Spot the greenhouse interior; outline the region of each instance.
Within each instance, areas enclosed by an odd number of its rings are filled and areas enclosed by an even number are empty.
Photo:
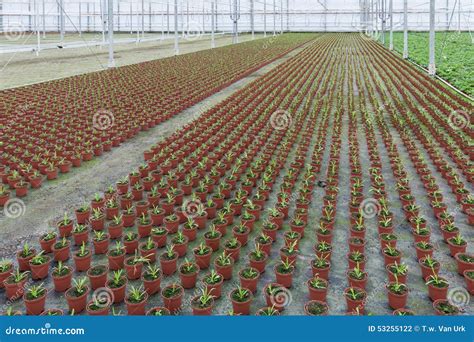
[[[229,316],[473,316],[474,283],[474,0],[0,0],[0,316]]]

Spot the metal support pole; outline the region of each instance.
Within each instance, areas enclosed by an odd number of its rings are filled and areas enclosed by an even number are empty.
[[[382,33],[382,44],[385,45],[385,26],[386,22],[385,13],[385,0],[381,0],[381,15]]]
[[[45,4],[45,0],[42,0],[42,18],[43,34],[43,38],[47,37],[46,36],[46,25]]]
[[[133,34],[133,6],[131,2],[130,5],[130,34]]]
[[[215,48],[215,34],[214,30],[215,20],[215,4],[213,1],[211,4],[211,48]]]
[[[462,32],[461,31],[461,0],[457,0],[458,4],[458,33]]]
[[[141,30],[142,36],[144,39],[145,31],[144,29],[145,27],[144,17],[145,18],[144,0],[142,0],[141,3]]]
[[[117,3],[117,31],[120,32],[121,28],[121,15],[120,0]]]
[[[60,11],[60,42],[63,43],[65,34],[65,30],[64,11],[64,1],[62,0],[59,1]]]
[[[166,16],[167,20],[167,35],[169,38],[170,32],[170,17],[169,4],[169,0],[168,0],[167,5],[167,12]]]
[[[266,0],[264,0],[264,37],[267,37],[267,23],[266,6]]]
[[[152,5],[150,1],[149,4],[149,32],[152,32]]]
[[[276,0],[273,0],[273,36],[276,36]]]
[[[450,17],[449,4],[449,0],[446,0],[446,31],[450,30],[449,29],[450,23]]]
[[[108,68],[113,68],[115,67],[114,54],[114,46],[113,29],[114,29],[113,25],[114,21],[113,12],[113,0],[108,0],[108,35],[109,55]]]
[[[233,0],[230,4],[230,18],[233,22],[233,44],[239,43],[238,42],[238,21],[240,18],[240,0]]]
[[[40,27],[39,8],[39,0],[34,0],[35,20],[35,28],[37,36],[37,44],[36,55],[39,56],[39,54],[41,47],[41,38]]]
[[[218,2],[215,2],[215,31],[218,32]]]
[[[178,0],[174,0],[174,20],[175,32],[174,43],[175,55],[179,55],[179,46],[178,27]]]
[[[379,29],[378,27],[379,25],[379,20],[378,22],[379,16],[379,0],[375,0],[375,35],[378,41],[379,37],[378,38],[379,33]]]
[[[430,28],[429,39],[429,64],[428,68],[429,74],[433,76],[436,74],[435,55],[435,0],[430,0],[430,19],[429,24]]]
[[[102,40],[103,44],[105,44],[105,40],[106,22],[106,17],[105,13],[106,9],[106,0],[101,0],[100,3],[101,7],[101,11],[102,29]]]
[[[404,0],[404,43],[403,54],[403,58],[406,59],[408,58],[408,0]]]
[[[82,18],[81,7],[81,3],[79,3],[79,9],[78,7],[79,12],[78,15],[79,13],[78,20],[79,35],[81,38],[82,34]]]
[[[389,50],[393,50],[393,0],[389,0],[389,17],[390,29],[389,40],[390,38],[389,45]]]
[[[286,29],[288,33],[290,31],[289,24],[290,11],[289,8],[289,0],[286,0],[286,19],[287,29]]]
[[[87,31],[89,32],[91,31],[90,22],[90,3],[88,2],[86,7],[87,13]]]
[[[283,31],[283,0],[280,0],[280,32],[282,35]]]
[[[250,20],[251,28],[252,40],[255,39],[254,21],[254,0],[250,0]]]

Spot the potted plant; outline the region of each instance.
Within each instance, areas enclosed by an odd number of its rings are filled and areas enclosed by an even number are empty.
[[[389,278],[389,282],[394,282],[398,281],[401,283],[406,284],[408,270],[408,266],[404,264],[393,263],[386,266],[386,269],[388,273]]]
[[[447,315],[451,316],[452,315],[458,315],[460,311],[459,308],[454,305],[450,304],[448,300],[444,299],[438,299],[433,302],[433,307],[437,315],[443,315],[443,316]]]
[[[297,245],[298,241],[294,241],[289,245],[287,245],[283,246],[280,250],[280,257],[282,261],[288,260],[290,262],[294,265],[296,264],[296,260],[298,253]]]
[[[471,295],[474,294],[474,270],[465,270],[463,273],[464,278],[465,278],[467,290]]]
[[[183,231],[179,231],[176,235],[176,236],[172,238],[171,242],[174,246],[174,248],[179,257],[185,256],[187,253],[188,242],[188,238],[181,232]]]
[[[163,307],[155,307],[151,309],[145,314],[148,316],[166,316],[171,315],[171,312],[167,309]]]
[[[92,300],[87,304],[86,309],[88,315],[95,316],[99,316],[108,315],[110,310],[111,302],[110,298],[108,298],[104,296],[93,296]]]
[[[42,283],[38,285],[33,285],[28,288],[24,294],[23,297],[26,309],[26,315],[40,315],[44,311],[46,299],[47,291],[44,287]]]
[[[232,231],[235,238],[240,242],[242,246],[245,246],[246,245],[248,241],[248,237],[250,233],[250,228],[242,223],[240,223],[240,224],[233,227]]]
[[[174,234],[178,232],[179,224],[179,220],[176,214],[173,213],[173,214],[166,216],[163,221],[167,230],[168,230],[169,234]]]
[[[446,299],[447,297],[449,282],[445,279],[435,274],[428,276],[426,283],[428,287],[429,296],[433,302],[439,299]]]
[[[164,304],[164,307],[170,311],[171,313],[175,313],[176,311],[180,310],[182,304],[182,300],[184,293],[183,287],[177,284],[171,284],[162,289],[161,294],[162,299]]]
[[[346,299],[347,307],[347,311],[350,312],[354,311],[354,310],[358,309],[362,311],[364,310],[364,303],[367,296],[366,292],[363,289],[354,287],[349,287],[344,291],[344,295]]]
[[[455,260],[457,261],[457,265],[458,273],[461,274],[466,270],[474,269],[474,257],[472,254],[468,254],[463,252],[464,253],[457,253],[455,256]]]
[[[265,269],[266,263],[268,259],[268,254],[262,250],[259,243],[255,243],[255,250],[251,252],[248,254],[250,266],[256,269],[261,273],[265,272]]]
[[[21,272],[30,270],[30,265],[29,261],[36,255],[36,250],[30,247],[29,243],[24,243],[22,250],[17,253],[17,255],[18,267]]]
[[[1,261],[0,259],[0,289],[4,288],[4,281],[12,274],[13,270],[13,262],[10,260],[6,259],[2,259]]]
[[[270,255],[271,251],[271,248],[273,241],[271,237],[263,233],[262,233],[257,237],[255,239],[255,244],[259,244],[262,251],[263,251],[268,255]]]
[[[350,269],[347,273],[348,281],[350,287],[360,288],[364,290],[365,290],[366,285],[367,281],[367,273],[364,271],[360,269],[358,265],[356,265],[356,267],[351,270]]]
[[[125,259],[125,261],[124,265],[127,277],[130,280],[135,280],[140,278],[142,274],[142,271],[144,263],[148,263],[149,259],[146,258],[138,255],[139,254],[135,254],[135,256]]]
[[[9,277],[4,280],[4,285],[6,293],[6,298],[11,301],[16,300],[20,298],[24,295],[24,291],[25,285],[27,281],[28,271],[21,272],[19,269],[16,269]]]
[[[239,275],[241,287],[245,288],[249,290],[253,293],[255,293],[257,289],[257,286],[260,275],[260,272],[256,269],[252,267],[247,267],[240,270]]]
[[[401,309],[394,310],[393,315],[396,316],[412,316],[416,314],[411,310],[410,310],[403,308],[399,308]]]
[[[280,284],[276,283],[270,283],[265,286],[263,290],[267,306],[271,306],[280,311],[284,311],[285,307],[289,305],[291,298],[291,294],[288,289]]]
[[[186,222],[183,226],[183,234],[187,237],[189,241],[194,241],[196,238],[198,226],[194,221],[194,219],[190,217],[188,217]]]
[[[214,296],[210,294],[212,293],[212,289],[208,289],[207,287],[203,287],[200,294],[194,297],[191,302],[191,306],[193,311],[193,315],[212,315],[212,310],[214,303]]]
[[[85,224],[89,219],[91,210],[89,204],[85,203],[80,208],[75,211],[76,216],[76,220],[78,224]]]
[[[94,253],[97,255],[106,254],[108,250],[109,244],[109,234],[108,234],[103,231],[94,231],[92,241],[94,248]]]
[[[69,237],[71,234],[73,230],[73,223],[71,219],[69,217],[67,213],[68,212],[65,212],[62,220],[57,223],[57,226],[59,230],[59,233],[60,237]]]
[[[145,309],[148,299],[148,293],[141,287],[136,287],[132,286],[125,300],[127,308],[128,315],[145,315],[146,311]]]
[[[124,229],[123,222],[123,217],[120,213],[119,215],[115,216],[109,224],[108,227],[108,232],[110,236],[110,239],[117,239],[122,237],[123,233],[123,227]]]
[[[67,266],[62,263],[64,262],[59,261],[57,266],[53,269],[52,275],[54,284],[55,291],[58,292],[63,292],[70,288],[71,287],[72,275],[72,269]]]
[[[277,310],[272,306],[273,307],[267,307],[257,310],[256,315],[257,316],[279,316],[280,314],[281,313]]]
[[[224,250],[214,261],[214,267],[218,273],[222,275],[224,279],[224,280],[228,280],[232,278],[232,274],[234,262],[234,261]]]
[[[447,241],[450,251],[451,256],[455,256],[458,253],[464,253],[466,252],[467,244],[466,240],[458,233],[457,235],[453,237],[448,239]]]
[[[224,280],[223,276],[218,273],[214,270],[211,270],[209,273],[204,276],[202,281],[204,285],[208,290],[210,292],[212,291],[214,298],[217,299],[221,297],[222,289],[222,285]]]
[[[250,306],[253,299],[252,292],[248,289],[243,288],[239,286],[239,287],[231,291],[229,295],[232,305],[234,313],[244,315],[250,315]]]
[[[187,289],[194,288],[196,284],[197,278],[197,276],[199,272],[199,266],[195,263],[190,262],[187,258],[184,263],[180,265],[179,270],[180,277],[181,281],[181,284],[184,289]]]
[[[287,288],[291,288],[293,279],[293,275],[295,268],[293,264],[287,258],[287,260],[277,263],[274,268],[277,283],[281,284],[282,285]]]
[[[167,242],[167,238],[168,232],[166,228],[161,226],[159,227],[153,227],[151,232],[151,236],[153,240],[156,244],[158,248],[161,248],[166,246]]]
[[[107,276],[109,268],[105,265],[97,265],[88,269],[87,274],[88,277],[91,285],[91,290],[95,290],[99,288],[105,287],[107,279]]]
[[[85,242],[83,242],[80,248],[73,256],[75,264],[75,268],[77,272],[81,272],[86,271],[90,268],[92,256],[92,254],[89,249],[87,249]]]
[[[306,315],[315,316],[325,316],[328,314],[329,308],[327,304],[325,302],[316,300],[311,300],[305,304],[304,308]]]
[[[391,308],[395,310],[404,308],[406,305],[408,294],[408,287],[404,283],[400,283],[397,278],[395,282],[391,282],[386,286],[388,293],[388,301]]]
[[[142,280],[145,290],[148,294],[148,295],[152,295],[158,292],[159,292],[161,283],[162,272],[161,272],[160,268],[155,265],[151,264],[153,265],[149,265],[145,271],[142,276]]]
[[[124,263],[126,251],[121,242],[116,240],[115,247],[112,249],[107,253],[109,268],[112,271],[116,270],[121,269],[124,267]]]
[[[210,265],[212,253],[212,248],[205,244],[201,242],[197,248],[196,246],[193,250],[194,255],[196,262],[196,263],[200,269],[207,269]]]
[[[137,233],[131,231],[126,234],[125,235],[123,242],[123,244],[125,248],[126,254],[134,254],[137,252],[139,243],[139,237]]]
[[[53,231],[50,231],[40,236],[40,245],[45,254],[51,253],[52,251],[52,246],[56,243],[57,239],[57,233]]]
[[[63,262],[68,260],[70,255],[70,242],[65,238],[67,237],[63,237],[63,238],[54,244],[52,248],[53,253],[54,257],[54,260],[58,262],[61,261]]]
[[[157,248],[158,250],[157,244],[153,241],[151,237],[148,237],[147,241],[143,243],[139,246],[139,249],[141,256],[147,259],[149,263],[154,263],[156,260]]]
[[[328,280],[330,267],[330,263],[327,259],[327,257],[316,256],[316,258],[311,261],[311,267],[313,276],[318,276],[326,280]]]
[[[327,291],[328,287],[328,281],[317,275],[307,281],[307,285],[309,290],[309,296],[311,300],[315,300],[323,302],[326,302]]]
[[[166,252],[165,252],[160,255],[160,263],[163,274],[168,276],[173,274],[177,269],[177,266],[178,254],[175,250],[175,248],[173,244],[166,246]]]
[[[66,291],[65,295],[68,305],[70,312],[79,313],[86,309],[87,303],[87,297],[90,291],[89,287],[86,285],[87,279],[86,277],[82,277],[77,280],[75,278],[73,281],[73,286]]]
[[[113,296],[113,303],[120,303],[124,301],[127,282],[127,278],[125,277],[124,272],[121,268],[120,270],[113,271],[113,275],[111,279],[107,280],[106,284],[106,288],[107,288],[112,292]]]
[[[389,245],[383,249],[382,252],[384,259],[385,265],[387,265],[395,262],[400,263],[401,261],[401,252],[397,249]]]
[[[79,246],[88,241],[89,234],[87,225],[80,225],[78,224],[74,226],[73,230],[73,234],[74,242],[76,246]]]
[[[428,255],[426,257],[419,259],[419,263],[421,267],[422,274],[422,278],[426,280],[429,276],[434,275],[439,273],[440,266],[439,262]]]
[[[33,280],[39,280],[44,279],[48,276],[49,268],[51,261],[51,257],[42,254],[45,251],[41,251],[41,252],[37,254],[32,258],[30,259],[29,264],[30,264],[31,276]]]
[[[211,248],[213,252],[218,250],[220,246],[220,240],[222,236],[221,232],[217,230],[216,226],[212,223],[208,231],[204,234],[204,238],[207,246]]]

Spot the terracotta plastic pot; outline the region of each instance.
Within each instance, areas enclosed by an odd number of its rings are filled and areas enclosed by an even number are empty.
[[[395,310],[404,308],[406,306],[408,295],[408,291],[405,292],[407,293],[402,294],[398,294],[393,292],[388,289],[388,284],[387,286],[388,298],[388,302],[390,307]]]
[[[249,315],[250,313],[250,307],[253,300],[253,296],[251,291],[249,291],[249,297],[246,301],[242,302],[237,301],[232,298],[232,291],[229,295],[232,305],[234,314],[243,315]]]
[[[47,291],[45,291],[44,295],[38,298],[34,299],[27,299],[27,294],[24,294],[23,298],[26,309],[26,314],[29,315],[39,315],[44,311],[45,307],[46,299],[47,295]]]
[[[169,298],[165,297],[163,294],[166,288],[163,288],[161,292],[161,296],[163,301],[164,307],[170,311],[172,313],[176,312],[176,311],[180,310],[182,304],[182,300],[184,292],[183,290],[177,295],[173,297]]]
[[[51,263],[51,259],[48,255],[44,257],[48,259],[47,260],[46,262],[40,265],[36,265],[30,262],[31,276],[33,280],[39,280],[47,278],[49,272],[49,268]]]
[[[53,276],[53,278],[54,288],[56,292],[64,292],[70,288],[71,287],[72,279],[72,272],[69,272],[69,273],[63,276],[57,277],[59,276]]]
[[[76,296],[72,295],[73,288],[71,288],[66,291],[65,296],[68,303],[69,311],[75,310],[74,311],[75,315],[76,314],[80,313],[85,310],[85,309],[87,305],[87,298],[90,291],[89,287],[86,290],[82,295],[78,296]]]
[[[171,275],[176,272],[177,268],[177,264],[178,256],[176,253],[175,258],[174,258],[170,260],[160,257],[160,263],[163,274],[168,276]]]
[[[145,299],[141,302],[138,303],[130,302],[127,297],[125,300],[128,315],[145,315],[146,311],[146,306],[148,299],[148,294],[145,294]]]

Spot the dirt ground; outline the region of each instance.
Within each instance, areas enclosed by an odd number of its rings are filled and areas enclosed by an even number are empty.
[[[60,78],[106,69],[108,60],[108,46],[90,46],[89,47],[43,50],[38,56],[33,52],[0,53],[0,89],[5,89]],[[115,60],[116,66],[122,66],[157,59],[169,57],[174,55],[174,41],[172,36],[166,40],[144,41],[139,43],[115,44]],[[180,39],[180,54],[186,54],[211,48],[210,36],[194,37],[188,40]],[[228,36],[217,35],[215,42],[216,47],[232,44],[232,37]],[[102,39],[96,35],[84,35],[84,40],[89,41]],[[13,43],[2,37],[0,41],[0,52],[7,41],[9,47]],[[29,45],[32,38],[28,36],[17,41],[16,45],[22,45],[24,39]],[[242,35],[238,42],[244,42],[252,39],[251,35]],[[58,42],[57,37],[51,37],[50,42]],[[256,39],[264,37],[262,35],[256,35]],[[80,41],[76,35],[74,41]],[[129,38],[134,36],[126,36]]]

